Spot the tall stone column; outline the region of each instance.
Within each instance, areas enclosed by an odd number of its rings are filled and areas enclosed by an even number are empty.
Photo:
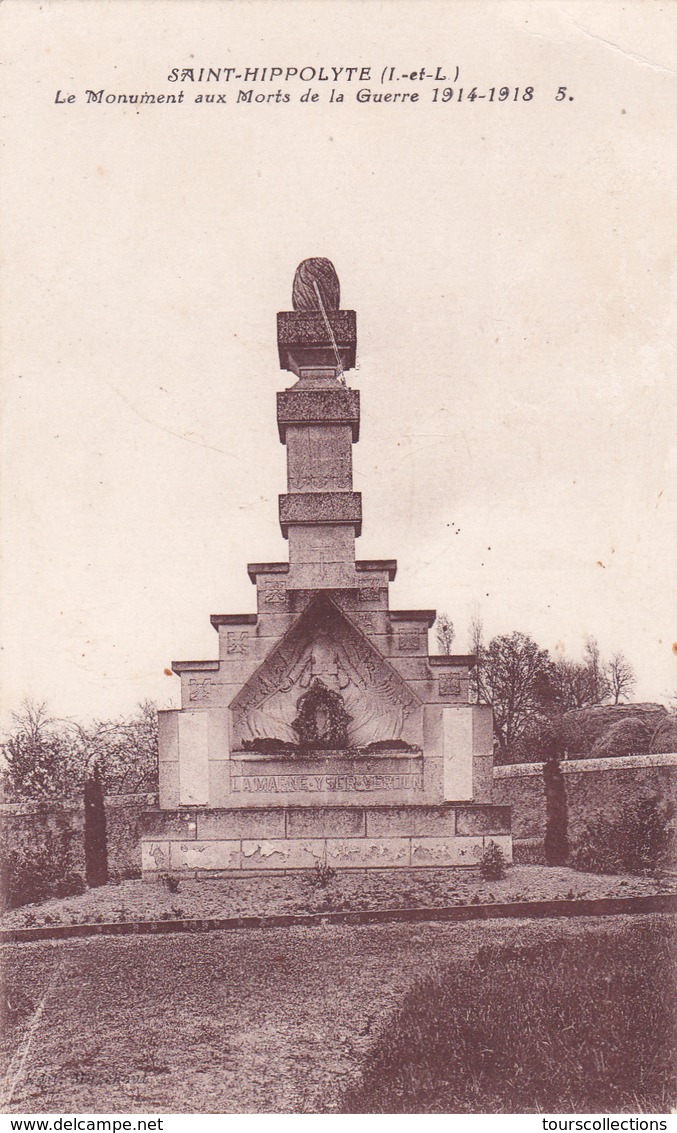
[[[281,368],[296,374],[297,382],[277,396],[277,415],[280,440],[287,446],[287,492],[279,498],[279,515],[282,534],[289,542],[289,569],[286,589],[342,589],[356,586],[355,538],[361,531],[361,494],[353,491],[352,472],[352,446],[359,438],[359,392],[347,387],[345,375],[355,364],[356,334],[356,312],[338,309],[338,280],[332,289],[327,260],[304,261],[297,271],[293,293],[295,310],[278,314],[278,347]]]

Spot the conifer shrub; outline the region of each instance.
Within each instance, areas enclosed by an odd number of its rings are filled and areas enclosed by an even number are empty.
[[[674,868],[677,848],[677,826],[674,804],[655,798],[642,800],[617,817],[611,819],[598,810],[584,827],[572,853],[572,863],[576,869],[602,873],[630,872],[643,874],[660,872],[665,869]]]
[[[506,877],[507,871],[507,862],[504,854],[499,845],[491,839],[484,850],[479,864],[480,874],[483,879],[488,880],[500,880]]]
[[[559,759],[550,757],[543,765],[546,811],[546,819],[544,845],[545,858],[548,865],[562,865],[566,863],[569,855],[567,798],[565,784]]]
[[[106,818],[103,789],[98,765],[85,781],[84,796],[84,845],[86,865],[86,878],[88,886],[95,887],[106,885],[108,881]]]

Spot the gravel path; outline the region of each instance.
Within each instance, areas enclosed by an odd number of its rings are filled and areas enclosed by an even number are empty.
[[[35,1009],[55,976],[8,1112],[148,1112],[227,1113],[334,1112],[344,1086],[356,1076],[365,1053],[408,987],[421,975],[455,956],[461,963],[487,943],[530,944],[563,935],[577,935],[599,926],[605,932],[618,931],[637,916],[604,918],[447,924],[300,927],[156,938],[114,937],[2,947],[11,1016],[4,1030],[4,1054],[16,1071]]]
[[[512,867],[503,881],[483,881],[476,870],[423,869],[419,870],[363,870],[338,873],[325,888],[317,884],[312,873],[250,878],[181,881],[178,893],[171,893],[161,881],[127,881],[88,891],[78,897],[55,899],[10,911],[2,919],[4,929],[39,925],[272,914],[277,913],[308,913],[340,910],[443,906],[497,901],[642,895],[674,889],[674,882],[659,883],[648,877],[587,874],[564,867],[520,865]]]

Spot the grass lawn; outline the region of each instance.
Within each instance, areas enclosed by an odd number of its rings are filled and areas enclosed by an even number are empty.
[[[446,964],[414,985],[393,1018],[388,1020],[366,1060],[360,1084],[347,1090],[342,1103],[343,1112],[426,1113],[520,1112],[581,1113],[670,1112],[677,1101],[677,1047],[676,1022],[677,956],[674,932],[667,922],[628,923],[621,932],[609,933],[600,928],[579,937],[511,947],[491,945],[481,948],[469,965]]]
[[[539,998],[514,995],[504,973],[515,979],[527,961],[510,956],[525,947],[538,956],[559,941],[571,946],[559,963],[562,987],[574,988],[581,973],[575,965],[567,984],[565,956],[583,954],[588,938],[598,939],[606,964],[598,980],[587,983],[590,1020],[598,1013],[617,1029],[624,1013],[643,1024],[634,1054],[654,1099],[668,1042],[660,1009],[653,1015],[656,997],[645,1000],[644,967],[666,1001],[672,984],[666,982],[664,942],[672,917],[649,915],[440,924],[300,927],[146,937],[104,937],[0,946],[6,1007],[0,1047],[8,1069],[3,1110],[15,1113],[221,1113],[344,1112],[350,1097],[356,1110],[371,1110],[390,1099],[397,1113],[454,1104],[447,1084],[468,1073],[467,1052],[478,1087],[464,1086],[466,1101],[475,1095],[479,1111],[506,1105],[506,1079],[513,1065],[511,1049],[496,1045],[505,1027],[510,1038],[529,1030]],[[459,1006],[444,998],[451,1015],[438,1015],[438,1038],[420,1017],[418,1035],[428,1034],[431,1056],[426,1060],[417,1046],[414,1078],[398,1079],[415,1065],[406,1059],[408,1039],[398,1021],[421,999],[421,988],[456,990]],[[581,1059],[567,1044],[567,1031],[555,1028],[549,1038],[563,1064],[554,1112],[565,1112]],[[595,1109],[607,1109],[606,1077],[616,1066],[613,1033],[592,1057],[604,1058]],[[614,959],[627,953],[627,941],[638,950],[635,968]],[[494,1055],[484,1050],[485,1033],[494,1018]],[[552,957],[541,968],[538,986],[554,974]],[[621,1006],[605,1016],[610,987]],[[650,1066],[645,1059],[653,1041],[656,1057]],[[404,1096],[396,1096],[398,1081],[408,1082]],[[454,1036],[452,1045],[437,1046],[447,1033]],[[493,947],[504,950],[501,961],[491,957]],[[400,1045],[384,1047],[390,1033]],[[422,1096],[426,1081],[434,1091]],[[559,1008],[568,1011],[566,995]]]

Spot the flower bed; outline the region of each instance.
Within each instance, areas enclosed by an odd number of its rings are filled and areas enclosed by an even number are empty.
[[[129,880],[100,887],[76,896],[57,898],[11,910],[2,918],[2,928],[60,925],[271,915],[283,913],[310,913],[349,910],[418,908],[520,901],[639,896],[674,890],[674,883],[645,877],[589,874],[563,867],[525,865],[512,867],[504,880],[484,881],[477,871],[453,871],[444,869],[343,871],[331,877],[312,874],[179,881],[177,889],[174,882]]]

